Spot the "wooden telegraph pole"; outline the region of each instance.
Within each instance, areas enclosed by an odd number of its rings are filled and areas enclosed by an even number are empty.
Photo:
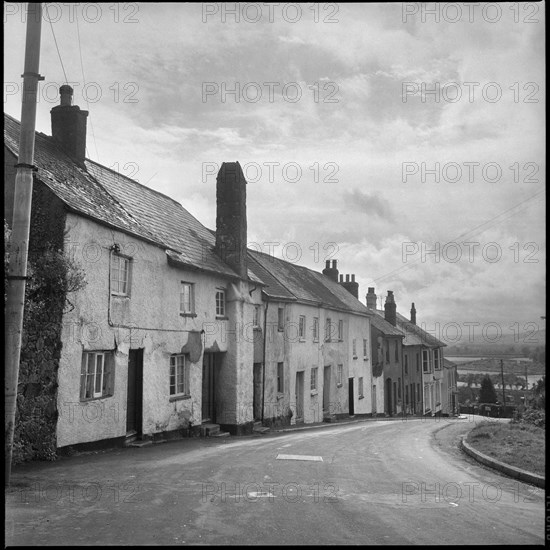
[[[505,409],[506,405],[505,386],[504,376],[503,367],[503,361],[504,360],[500,359],[500,364],[501,376],[503,391],[503,406]]]
[[[10,484],[16,409],[18,381],[27,268],[28,245],[30,226],[33,179],[33,170],[38,81],[44,79],[39,74],[39,63],[42,9],[41,3],[28,3],[26,40],[21,119],[21,131],[19,145],[19,154],[15,182],[12,229],[8,275],[7,299],[5,315],[5,480],[6,487]]]

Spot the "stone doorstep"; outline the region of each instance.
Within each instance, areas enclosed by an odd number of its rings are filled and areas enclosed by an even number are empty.
[[[152,445],[152,440],[145,440],[141,441],[133,441],[127,444],[126,446],[133,447],[142,447]]]
[[[219,424],[209,423],[205,423],[200,426],[200,433],[202,437],[213,437],[219,434],[220,432],[220,428]]]
[[[253,434],[256,434],[261,435],[270,431],[270,428],[268,427],[263,426],[261,421],[255,421],[253,427]]]

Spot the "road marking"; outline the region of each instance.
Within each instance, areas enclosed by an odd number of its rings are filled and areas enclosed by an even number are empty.
[[[323,461],[323,458],[320,456],[297,455],[278,454],[276,458],[276,459],[281,460],[292,460],[313,461]]]

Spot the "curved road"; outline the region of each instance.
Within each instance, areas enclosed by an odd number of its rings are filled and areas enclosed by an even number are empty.
[[[544,492],[489,470],[462,454],[456,447],[459,435],[474,427],[470,419],[460,421],[439,420],[375,421],[254,437],[179,441],[164,445],[120,450],[98,455],[84,455],[50,464],[29,465],[15,470],[14,483],[7,500],[7,543],[20,544],[410,544],[544,544]]]

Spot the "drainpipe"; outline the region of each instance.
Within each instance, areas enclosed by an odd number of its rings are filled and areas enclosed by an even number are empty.
[[[265,406],[264,408],[265,390],[265,374],[266,358],[267,336],[267,312],[269,303],[266,298],[266,305],[264,313],[264,344],[263,357],[262,380],[262,401],[261,420],[263,426],[264,418],[264,412]]]
[[[405,400],[405,359],[403,349],[403,338],[401,338],[401,404],[402,402],[401,408],[402,416],[405,417],[405,408],[407,404]]]

